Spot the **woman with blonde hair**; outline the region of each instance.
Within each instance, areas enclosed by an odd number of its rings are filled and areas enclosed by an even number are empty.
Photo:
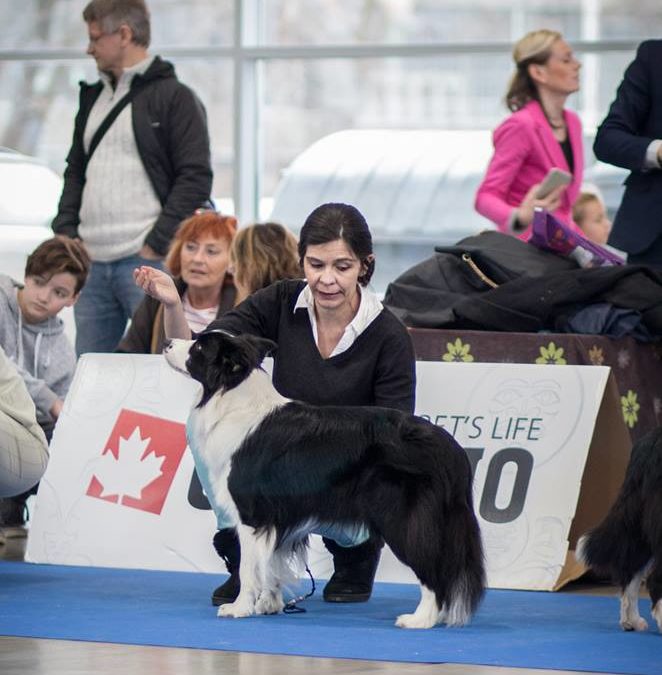
[[[296,237],[283,225],[273,222],[256,224],[240,229],[235,236],[230,251],[230,268],[233,273],[237,294],[236,300],[237,304],[256,291],[282,279],[296,279],[302,277],[302,270],[299,262]]]
[[[513,113],[498,126],[493,135],[494,152],[485,177],[477,192],[475,207],[480,214],[493,221],[501,231],[529,239],[534,208],[541,207],[574,229],[578,229],[572,220],[572,205],[579,192],[583,175],[583,151],[581,122],[575,113],[565,108],[567,97],[579,89],[579,72],[581,64],[559,32],[543,29],[530,32],[517,42],[512,53],[516,67],[506,95],[506,105]],[[548,172],[555,168],[571,174],[570,184],[557,186],[544,196],[538,191]]]

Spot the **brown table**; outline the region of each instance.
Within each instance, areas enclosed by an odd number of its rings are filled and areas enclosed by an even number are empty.
[[[497,362],[590,365],[603,365],[611,367],[619,389],[623,413],[633,443],[655,427],[662,425],[662,343],[645,344],[628,337],[615,339],[600,335],[557,334],[547,333],[514,333],[481,331],[411,328],[410,331],[418,360],[433,361]]]

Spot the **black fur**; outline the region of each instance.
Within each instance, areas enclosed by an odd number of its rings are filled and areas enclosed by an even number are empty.
[[[470,613],[476,609],[484,592],[485,578],[481,537],[473,508],[471,467],[464,451],[446,431],[418,417],[395,410],[375,407],[317,407],[298,402],[289,402],[271,411],[244,440],[232,457],[228,488],[239,512],[241,522],[258,530],[276,532],[276,548],[295,546],[307,533],[300,528],[306,522],[366,523],[374,534],[382,536],[394,553],[436,596],[438,607],[448,609],[460,600]],[[190,349],[186,365],[192,377],[203,384],[202,408],[216,392],[226,392],[237,387],[259,364],[274,343],[249,336],[232,337],[222,333],[203,333]]]
[[[604,575],[608,575],[624,589],[636,575],[650,565],[647,583],[653,606],[662,599],[662,426],[648,434],[634,445],[623,485],[617,498],[604,521],[584,537],[581,543],[581,557],[585,563]]]

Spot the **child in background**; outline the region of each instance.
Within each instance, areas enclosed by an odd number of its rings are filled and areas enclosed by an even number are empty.
[[[573,219],[583,232],[584,236],[591,241],[602,246],[606,245],[612,225],[607,216],[605,205],[599,195],[593,192],[581,192],[573,206]]]
[[[74,373],[76,358],[73,347],[64,333],[64,322],[57,316],[63,308],[74,305],[87,278],[90,265],[89,256],[79,241],[56,235],[40,244],[27,259],[24,284],[0,273],[0,345],[23,379],[36,408],[37,420],[49,441]],[[25,522],[25,502],[30,492],[15,497],[0,500],[0,527],[20,530]]]

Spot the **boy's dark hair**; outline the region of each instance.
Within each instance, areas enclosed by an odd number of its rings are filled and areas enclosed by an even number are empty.
[[[25,276],[39,276],[48,280],[57,273],[70,273],[76,278],[75,294],[79,293],[86,281],[91,264],[89,256],[83,245],[77,240],[57,235],[40,244],[28,257],[25,270]]]
[[[132,31],[133,43],[145,47],[149,46],[151,37],[150,22],[150,14],[144,0],[91,0],[83,10],[83,18],[86,23],[97,22],[105,34],[111,34],[119,29],[122,24],[126,24]]]

